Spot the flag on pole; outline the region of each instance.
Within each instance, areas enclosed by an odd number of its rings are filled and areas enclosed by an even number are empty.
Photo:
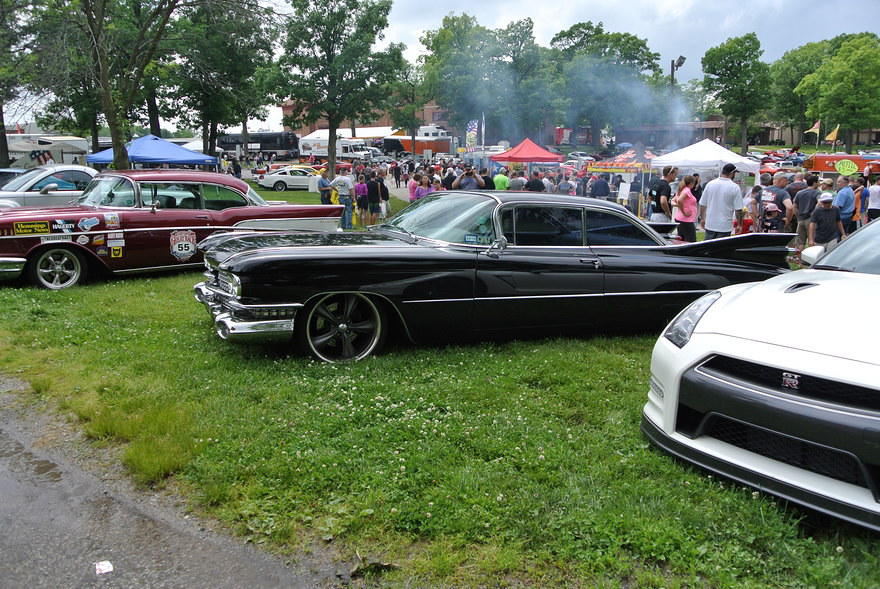
[[[836,142],[838,136],[838,132],[840,125],[838,124],[833,131],[828,134],[825,138],[826,141],[829,141]]]
[[[809,129],[804,132],[805,133],[814,133],[818,134],[820,129],[820,120],[817,120],[815,124]]]
[[[467,123],[466,130],[466,146],[471,147],[476,146],[477,142],[477,132],[479,124],[479,120],[471,120]]]

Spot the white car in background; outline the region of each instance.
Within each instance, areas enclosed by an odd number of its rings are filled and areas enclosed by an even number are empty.
[[[826,255],[820,246],[802,251],[802,258],[812,268],[783,274],[761,282],[729,286],[705,295],[686,308],[669,325],[653,349],[648,401],[643,410],[642,430],[653,443],[671,454],[713,472],[794,502],[875,530],[880,530],[880,350],[880,313],[876,312],[880,293],[880,223],[873,222],[859,230]]]
[[[267,174],[260,176],[257,181],[259,186],[277,191],[292,190],[309,190],[317,181],[315,170],[307,167],[296,167],[292,166],[279,169]]]
[[[98,171],[90,167],[72,164],[40,165],[9,180],[0,190],[0,207],[38,206],[43,207],[63,207],[74,201],[81,195]]]

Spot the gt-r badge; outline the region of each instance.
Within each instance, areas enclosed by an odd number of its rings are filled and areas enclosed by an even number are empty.
[[[782,372],[782,387],[791,389],[795,390],[799,390],[799,381],[800,375],[786,372]]]

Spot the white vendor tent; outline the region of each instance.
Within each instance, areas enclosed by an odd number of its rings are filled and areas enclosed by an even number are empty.
[[[668,166],[683,168],[712,169],[720,170],[726,163],[732,163],[736,165],[738,171],[758,175],[761,163],[741,156],[727,149],[710,139],[705,139],[697,143],[655,158],[651,162],[652,168],[662,168]]]

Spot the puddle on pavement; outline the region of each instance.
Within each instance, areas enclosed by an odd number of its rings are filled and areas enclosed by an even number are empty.
[[[25,448],[22,444],[8,436],[4,431],[0,430],[0,460],[8,463],[10,470],[26,474],[33,480],[39,480],[53,482],[59,482],[62,478],[62,474],[57,464],[50,461],[38,458]]]

